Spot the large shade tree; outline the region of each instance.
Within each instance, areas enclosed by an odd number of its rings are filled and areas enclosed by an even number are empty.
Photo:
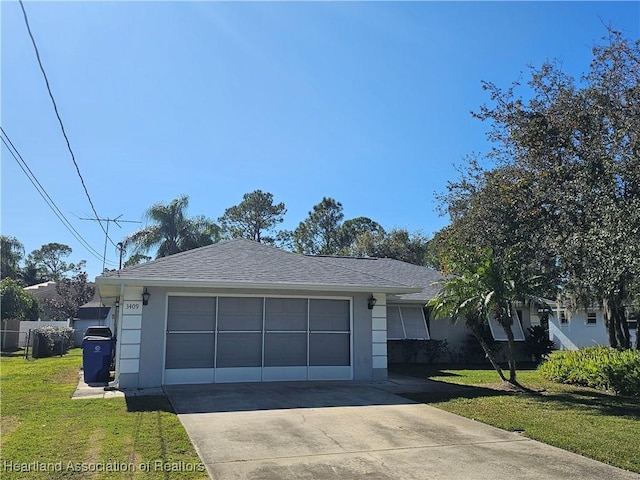
[[[273,194],[257,190],[243,195],[243,199],[239,204],[226,209],[223,215],[218,219],[224,232],[234,238],[245,238],[264,243],[274,243],[274,238],[266,235],[284,220],[284,216],[286,212],[285,204],[281,202],[276,204],[273,203]]]
[[[473,159],[459,181],[450,184],[443,201],[453,221],[447,233],[469,248],[491,246],[498,261],[509,254],[518,259],[517,271],[541,274],[546,280],[547,293],[557,295],[573,309],[598,304],[603,307],[611,346],[629,348],[630,337],[624,309],[637,293],[640,270],[640,108],[640,41],[630,42],[611,29],[608,38],[594,49],[591,67],[579,82],[562,72],[558,64],[548,63],[532,71],[524,97],[518,82],[505,89],[488,82],[483,85],[492,100],[476,113],[477,118],[490,122],[489,138],[494,147],[488,157],[494,168],[482,169]]]
[[[293,248],[297,253],[327,255],[338,254],[342,247],[341,229],[342,221],[344,217],[342,204],[334,199],[329,197],[323,197],[321,202],[313,206],[307,217],[289,236]]]
[[[66,259],[73,251],[69,245],[53,242],[41,246],[41,248],[35,250],[30,253],[27,258],[27,264],[39,272],[42,277],[52,281],[59,281],[65,277],[69,272],[78,271],[84,267],[86,261],[82,260],[76,264],[67,262]]]
[[[125,249],[131,249],[135,253],[145,253],[156,247],[156,258],[162,257],[218,242],[220,238],[220,228],[211,220],[203,216],[187,217],[186,212],[189,201],[187,196],[182,196],[166,204],[158,203],[151,206],[145,213],[145,217],[148,223],[145,227],[124,238],[123,245]]]

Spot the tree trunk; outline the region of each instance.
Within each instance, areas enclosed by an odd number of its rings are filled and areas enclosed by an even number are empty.
[[[611,347],[616,348],[631,349],[631,341],[630,334],[626,318],[625,310],[621,296],[614,294],[605,300],[604,305],[605,320],[607,323],[610,343]]]
[[[508,343],[508,353],[509,357],[508,362],[510,371],[509,382],[515,385],[519,385],[518,384],[516,377],[517,368],[516,370],[515,349],[515,344],[513,332],[510,324],[506,323],[503,326],[504,330],[507,335]]]
[[[631,341],[630,334],[627,322],[625,308],[622,302],[622,299],[617,299],[613,306],[613,318],[615,321],[617,338],[621,348],[627,349],[631,349]]]
[[[507,381],[501,368],[497,362],[490,347],[482,336],[482,332],[477,328],[471,328],[472,333],[480,344],[484,351],[486,356],[502,380],[503,381]]]
[[[511,326],[514,321],[514,313],[517,316],[513,309],[513,305],[509,300],[498,307],[496,314],[496,319],[506,333],[508,342],[508,360],[510,373],[508,381],[514,385],[518,385],[516,377],[517,369],[516,370],[515,351],[515,344],[513,332]]]
[[[607,297],[603,301],[603,309],[605,324],[607,330],[610,346],[617,349],[618,345],[614,320],[612,317],[612,310],[610,301]]]

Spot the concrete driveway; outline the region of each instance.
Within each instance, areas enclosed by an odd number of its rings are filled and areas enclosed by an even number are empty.
[[[586,480],[639,479],[640,475],[628,472],[477,422],[399,397],[390,391],[436,388],[426,381],[419,386],[415,380],[403,385],[392,382],[381,384],[357,384],[342,382],[308,382],[174,386],[165,389],[211,478],[218,480],[241,479],[337,479],[341,480],[424,479],[533,479],[537,480],[580,479]]]

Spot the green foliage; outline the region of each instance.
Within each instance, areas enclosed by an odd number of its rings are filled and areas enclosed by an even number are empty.
[[[426,363],[431,364],[438,362],[442,362],[450,358],[452,353],[447,340],[438,340],[432,339],[430,340],[425,340],[422,347],[422,351],[424,355]]]
[[[57,282],[62,279],[67,272],[74,270],[79,271],[84,265],[85,261],[82,261],[77,265],[73,263],[67,263],[64,259],[72,253],[72,248],[67,245],[53,242],[41,246],[41,248],[33,251],[28,255],[27,263],[33,266],[45,277],[49,280]]]
[[[273,194],[257,190],[250,193],[244,194],[242,202],[225,210],[224,215],[219,218],[223,231],[227,232],[232,238],[245,238],[264,243],[274,243],[275,239],[264,235],[284,220],[284,216],[286,212],[285,204],[281,202],[277,204],[273,204]]]
[[[327,255],[338,254],[341,248],[341,240],[340,229],[342,220],[344,216],[342,204],[334,199],[329,197],[324,197],[321,202],[313,207],[308,216],[291,234],[292,245],[295,251],[299,253],[319,255]]]
[[[421,265],[434,266],[434,261],[431,249],[431,244],[428,238],[419,232],[412,233],[405,229],[401,229],[395,228],[387,232],[380,228],[379,230],[365,230],[356,237],[351,247],[347,247],[366,256],[382,258],[391,258],[416,265]]]
[[[132,247],[134,253],[143,253],[155,247],[157,248],[156,258],[159,258],[214,243],[220,240],[220,227],[204,216],[197,216],[189,219],[186,215],[186,210],[188,206],[188,196],[185,195],[173,200],[168,204],[157,203],[151,206],[145,213],[147,219],[151,224],[133,233],[123,240],[124,248]]]
[[[153,258],[152,257],[140,253],[136,253],[132,255],[124,262],[123,266],[126,267],[124,268],[136,265],[149,261]]]
[[[510,256],[498,256],[490,249],[468,251],[461,249],[455,262],[450,263],[452,274],[445,280],[442,288],[436,297],[429,302],[428,306],[432,307],[435,318],[450,318],[454,323],[463,318],[466,325],[479,342],[498,374],[502,377],[502,372],[494,358],[494,353],[483,336],[488,317],[493,317],[505,332],[508,340],[509,382],[516,383],[517,374],[514,336],[512,326],[518,317],[514,306],[517,301],[526,300],[546,305],[543,300],[536,295],[537,286],[535,278],[527,279],[522,277],[522,273]]]
[[[24,247],[20,241],[17,238],[3,235],[0,235],[0,279],[8,278],[17,279],[19,278],[20,270],[19,264],[24,256]]]
[[[1,319],[12,319],[37,321],[40,313],[40,308],[36,299],[31,293],[23,289],[21,285],[16,280],[9,278],[0,280],[0,293],[1,315]]]
[[[640,351],[634,350],[621,350],[599,346],[594,346],[575,351],[561,351],[552,353],[549,357],[539,368],[542,375],[546,378],[555,382],[580,385],[606,390],[611,390],[617,394],[633,396],[640,396]]]
[[[527,349],[527,353],[535,358],[536,363],[540,361],[551,353],[555,347],[555,343],[551,340],[550,340],[548,331],[542,325],[537,325],[532,327],[528,327],[527,330],[528,335],[525,340],[525,344]]]
[[[545,291],[539,293],[554,299],[560,293],[573,308],[590,306],[595,301],[603,306],[611,346],[630,347],[630,335],[624,319],[623,308],[638,293],[640,273],[640,232],[640,162],[637,133],[640,129],[640,68],[640,41],[631,41],[609,29],[609,37],[593,49],[593,62],[579,83],[561,71],[561,64],[549,63],[531,69],[526,88],[518,80],[505,89],[487,81],[482,84],[491,99],[473,116],[490,124],[488,137],[493,147],[487,158],[470,158],[458,181],[450,183],[440,200],[453,222],[439,237],[437,243],[442,265],[461,260],[459,253],[490,248],[499,265],[510,258],[515,259],[514,272],[521,278],[539,277]],[[480,166],[492,164],[489,169]]]
[[[47,326],[33,330],[32,333],[34,339],[32,355],[34,359],[66,354],[73,345],[74,339],[74,329],[67,327],[53,327]]]

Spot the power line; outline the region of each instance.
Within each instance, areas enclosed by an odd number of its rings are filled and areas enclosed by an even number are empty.
[[[68,149],[85,193],[97,221],[105,234],[114,246],[117,245],[108,236],[107,231],[100,220],[97,212],[84,181],[84,179],[81,173],[64,126],[54,97],[50,86],[48,78],[41,60],[38,48],[31,30],[25,8],[22,0],[19,1],[23,14],[24,21],[35,52],[38,64],[44,78],[48,93],[53,105],[54,110],[62,131]]]
[[[0,138],[9,152],[16,161],[21,169],[49,207],[67,229],[80,243],[88,252],[98,259],[115,267],[116,263],[106,260],[106,256],[101,256],[82,236],[73,226],[66,217],[60,210],[39,181],[24,159],[10,139],[3,127],[0,126],[0,131],[2,135]]]

